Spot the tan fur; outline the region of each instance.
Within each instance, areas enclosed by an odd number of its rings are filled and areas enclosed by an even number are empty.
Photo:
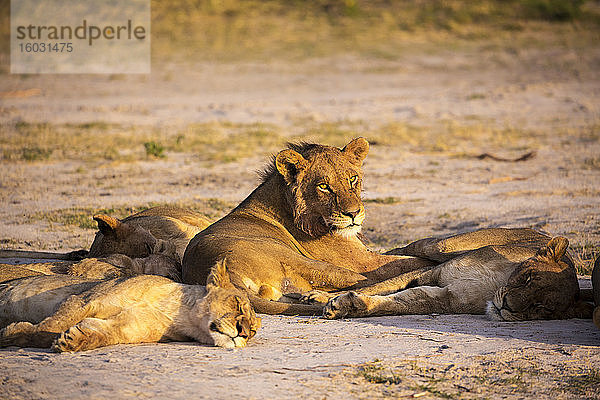
[[[142,274],[157,275],[167,277],[177,282],[181,282],[180,263],[171,257],[160,254],[153,254],[143,258],[132,258],[119,254],[114,254],[103,258],[88,258],[78,262],[57,261],[53,262],[14,265],[0,264],[0,282],[31,276],[40,275],[63,274],[91,279],[112,279],[122,277],[130,277]]]
[[[438,238],[429,238],[423,239],[413,242],[402,248],[398,248],[390,251],[385,254],[407,255],[420,257],[430,259],[437,262],[445,262],[465,253],[485,246],[496,245],[514,245],[524,247],[539,248],[547,244],[549,237],[543,234],[528,228],[488,228],[446,237],[442,239]]]
[[[376,315],[426,314],[433,313],[463,313],[482,314],[487,312],[491,318],[505,320],[591,318],[591,306],[579,300],[579,289],[574,267],[569,257],[565,253],[568,243],[565,238],[554,238],[539,250],[522,244],[538,242],[539,234],[532,231],[529,240],[522,241],[524,230],[514,230],[515,235],[511,238],[510,231],[504,231],[504,244],[472,249],[471,243],[484,243],[487,237],[493,237],[493,231],[484,230],[468,234],[471,239],[466,241],[463,234],[443,240],[427,239],[423,242],[409,245],[411,249],[430,249],[429,258],[444,256],[435,253],[461,242],[465,243],[464,247],[457,246],[452,249],[462,254],[438,266],[391,279],[378,287],[382,294],[396,292],[388,295],[382,295],[370,288],[362,293],[350,292],[331,299],[324,309],[323,315],[327,318],[360,317]],[[405,289],[410,285],[417,286]]]
[[[44,273],[39,272],[34,269],[27,268],[26,265],[20,265],[0,264],[0,283],[15,279],[33,276],[43,275]]]
[[[212,266],[226,258],[232,281],[237,287],[247,290],[257,311],[265,313],[307,314],[320,313],[322,307],[286,304],[280,302],[290,302],[300,294],[308,301],[324,298],[319,291],[313,296],[313,289],[325,291],[368,285],[434,263],[408,256],[381,255],[368,250],[356,235],[364,219],[364,208],[360,196],[362,184],[362,164],[370,146],[364,138],[358,138],[347,144],[344,149],[315,144],[293,145],[278,154],[265,173],[263,183],[229,214],[194,237],[186,249],[182,267],[183,279],[185,283],[204,284]]]
[[[196,340],[201,343],[225,347],[244,347],[260,326],[260,319],[256,317],[245,294],[231,285],[225,266],[221,264],[216,266],[209,278],[207,287],[180,284],[162,277],[146,275],[104,281],[92,280],[62,275],[40,276],[11,281],[0,285],[0,322],[5,328],[0,331],[0,346],[52,347],[56,352],[88,350],[114,344]]]
[[[89,257],[100,257],[112,254],[122,254],[132,257],[140,258],[153,254],[165,254],[173,257],[181,261],[186,247],[190,240],[198,233],[210,225],[211,221],[202,215],[190,210],[172,206],[158,206],[140,212],[120,220],[106,215],[97,215],[93,217],[98,223],[99,230],[90,249]]]

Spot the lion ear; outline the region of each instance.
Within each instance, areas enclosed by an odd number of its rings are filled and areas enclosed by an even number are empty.
[[[102,214],[93,216],[93,218],[98,224],[98,228],[102,234],[108,236],[112,236],[116,235],[116,231],[122,223],[117,219],[113,217]]]
[[[559,236],[551,239],[546,246],[542,247],[538,252],[537,255],[556,262],[560,261],[564,255],[569,244],[568,239]]]
[[[222,259],[215,264],[211,269],[211,271],[207,279],[207,286],[213,286],[222,288],[226,288],[232,285],[229,276],[226,266],[226,259]]]
[[[362,166],[363,162],[367,155],[369,151],[369,144],[367,140],[361,137],[355,139],[350,142],[344,147],[342,151],[350,161],[352,163],[358,166]]]
[[[295,151],[290,149],[286,149],[278,153],[275,159],[276,167],[279,173],[283,176],[287,183],[292,183],[294,179],[298,173],[306,168],[308,163],[306,159],[302,155]]]

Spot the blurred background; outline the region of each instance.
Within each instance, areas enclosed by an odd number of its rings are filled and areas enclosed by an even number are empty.
[[[600,21],[599,2],[588,0],[492,0],[473,1],[453,0],[375,0],[371,1],[349,0],[273,0],[255,1],[233,0],[176,0],[165,2],[151,0],[153,61],[158,63],[167,62],[229,61],[250,60],[260,62],[278,59],[291,60],[346,54],[386,60],[397,60],[405,54],[418,48],[428,52],[440,47],[453,48],[473,46],[482,41],[488,42],[488,46],[512,47],[526,45],[575,44],[569,40],[583,44],[594,38]],[[8,63],[9,23],[10,0],[1,0],[2,13],[1,25],[3,66]]]

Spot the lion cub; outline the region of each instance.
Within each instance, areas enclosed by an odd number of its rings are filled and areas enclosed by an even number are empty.
[[[85,279],[66,275],[55,275],[32,277],[15,280],[0,285],[0,327],[13,322],[0,331],[0,346],[50,347],[56,352],[88,350],[114,344],[140,343],[195,340],[201,343],[230,348],[245,346],[248,340],[255,335],[260,323],[245,294],[231,285],[225,266],[219,263],[212,271],[206,287],[176,283],[163,277],[147,275],[103,281]]]

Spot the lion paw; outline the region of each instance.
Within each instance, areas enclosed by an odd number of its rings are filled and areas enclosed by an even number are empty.
[[[94,349],[102,346],[101,341],[101,336],[96,330],[81,326],[79,324],[70,328],[61,334],[53,343],[51,349],[56,352],[70,352]]]
[[[337,295],[318,290],[314,290],[305,294],[300,297],[300,303],[310,304],[323,305],[327,303],[330,299]]]
[[[337,296],[330,300],[325,306],[323,310],[323,316],[327,319],[337,319],[347,317],[358,317],[366,315],[367,307],[366,302],[362,295],[356,293],[351,291],[347,293]]]

